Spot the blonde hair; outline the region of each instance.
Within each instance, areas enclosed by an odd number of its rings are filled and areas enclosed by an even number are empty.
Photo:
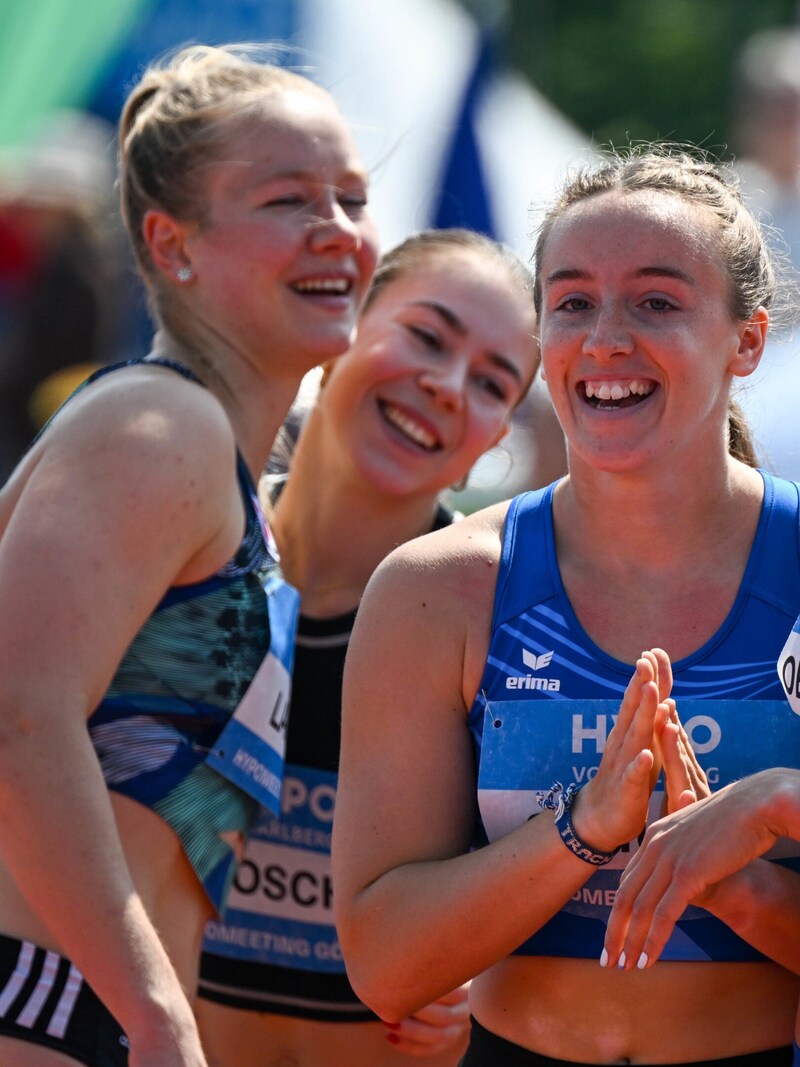
[[[271,95],[288,90],[316,93],[331,100],[325,91],[305,77],[259,58],[264,49],[253,45],[206,46],[198,45],[179,50],[171,59],[151,65],[126,100],[119,122],[119,162],[121,211],[138,264],[146,279],[153,282],[154,269],[141,227],[146,211],[159,208],[181,221],[204,221],[203,166],[224,159],[226,144],[233,129],[249,117],[260,112]]]

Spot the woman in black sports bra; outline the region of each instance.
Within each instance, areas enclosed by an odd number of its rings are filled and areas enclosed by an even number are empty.
[[[273,484],[271,520],[286,577],[302,594],[293,673],[281,817],[266,812],[255,827],[222,920],[209,922],[203,952],[197,1009],[203,1043],[213,1067],[394,1067],[454,1067],[464,1050],[468,1021],[465,988],[451,990],[393,1026],[385,1026],[356,995],[347,978],[333,915],[335,889],[331,892],[330,847],[338,771],[342,673],[350,634],[363,588],[375,567],[397,544],[452,524],[453,516],[438,499],[443,489],[462,480],[482,453],[505,435],[514,409],[526,393],[538,364],[531,274],[513,253],[484,236],[461,230],[416,233],[382,258],[360,317],[357,336],[348,352],[333,366],[305,420],[286,478]]]
[[[305,371],[345,351],[377,257],[365,173],[344,121],[329,95],[304,78],[264,62],[253,49],[195,47],[146,72],[125,105],[120,124],[120,178],[123,212],[158,327],[151,355],[88,383],[55,415],[0,493],[0,703],[0,932],[0,1062],[36,1067],[72,1061],[94,1067],[206,1067],[190,1007],[202,926],[224,898],[234,859],[256,808],[247,791],[210,763],[225,756],[219,736],[268,653],[270,548],[253,487]]]

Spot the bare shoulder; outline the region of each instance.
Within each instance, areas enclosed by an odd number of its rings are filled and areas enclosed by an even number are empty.
[[[100,379],[68,401],[34,447],[31,467],[43,465],[49,469],[69,465],[71,483],[91,482],[105,471],[104,489],[111,493],[114,481],[126,492],[136,494],[140,486],[157,497],[161,484],[168,493],[179,483],[190,485],[198,482],[213,489],[217,475],[230,480],[235,446],[232,429],[221,404],[208,389],[163,368],[141,365],[118,371]]]
[[[503,502],[470,515],[448,527],[411,540],[395,549],[377,569],[368,587],[369,597],[379,596],[382,589],[390,589],[397,594],[404,590],[411,597],[428,590],[444,604],[465,598],[482,600],[487,590],[494,588],[502,544],[502,529],[508,502]]]
[[[48,427],[7,484],[0,500],[0,530],[13,512],[43,539],[89,547],[89,539],[115,544],[120,559],[147,559],[146,545],[158,554],[167,550],[177,573],[202,549],[222,558],[241,533],[241,513],[235,467],[236,446],[231,426],[221,403],[205,388],[163,368],[135,366],[109,374],[70,399]],[[199,569],[214,570],[203,558]]]
[[[447,528],[405,543],[387,557],[371,578],[360,607],[348,657],[351,666],[384,658],[389,647],[399,675],[409,669],[419,682],[424,671],[431,674],[424,682],[433,692],[445,682],[449,690],[448,698],[463,707],[470,703],[483,665],[482,657],[488,644],[501,546],[502,531],[507,502],[478,512]]]
[[[189,462],[194,457],[207,460],[215,447],[221,445],[227,452],[233,439],[231,427],[221,404],[208,389],[163,368],[144,364],[119,371],[99,380],[75,396],[60,412],[41,440],[46,447],[49,439],[69,442],[72,447],[80,447],[84,441],[92,443],[102,439],[105,447],[122,450],[131,445],[154,451],[186,448]]]

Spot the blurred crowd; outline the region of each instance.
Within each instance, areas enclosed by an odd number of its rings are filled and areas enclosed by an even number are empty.
[[[65,110],[50,114],[21,145],[0,147],[0,483],[4,481],[39,429],[61,401],[97,366],[145,354],[151,330],[144,294],[134,270],[118,214],[115,180],[115,131],[107,121],[84,111]],[[785,288],[793,296],[800,267],[800,31],[781,28],[757,33],[743,45],[732,67],[730,151],[748,200],[770,232],[789,283]],[[793,417],[800,401],[796,328],[779,317],[772,325],[770,347],[756,374],[744,384],[738,398],[749,421],[762,465],[773,473],[800,480],[800,444],[795,439]],[[565,450],[544,383],[538,377],[503,449],[481,465],[459,505],[468,511],[526,487],[546,484],[564,470]]]
[[[106,122],[82,111],[65,110],[49,115],[23,144],[0,151],[0,478],[5,479],[41,425],[65,396],[98,365],[136,354],[139,296],[116,208],[114,131]]]

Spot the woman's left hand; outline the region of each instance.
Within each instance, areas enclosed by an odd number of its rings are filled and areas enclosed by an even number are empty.
[[[442,997],[395,1025],[387,1027],[387,1038],[397,1051],[410,1055],[422,1057],[439,1054],[454,1046],[460,1041],[466,1042],[470,1023],[468,999],[469,982]]]

